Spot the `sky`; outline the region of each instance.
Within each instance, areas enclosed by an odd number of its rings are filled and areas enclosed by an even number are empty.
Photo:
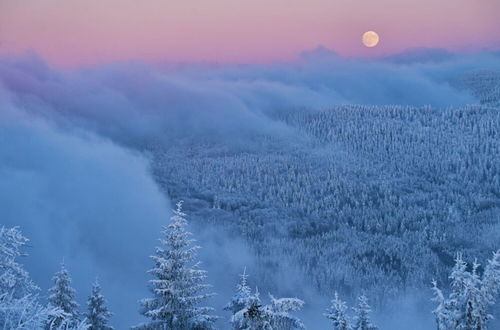
[[[471,51],[500,48],[500,0],[369,0],[255,0],[251,1],[231,0],[74,0],[70,1],[50,0],[0,0],[0,49],[4,52],[32,51],[40,55],[53,65],[65,68],[87,66],[111,61],[138,60],[154,62],[187,62],[256,63],[294,60],[303,51],[323,45],[345,56],[378,56],[391,54],[415,47],[437,47],[455,51]],[[369,30],[377,31],[381,38],[380,44],[373,48],[365,48],[360,41],[362,33]]]

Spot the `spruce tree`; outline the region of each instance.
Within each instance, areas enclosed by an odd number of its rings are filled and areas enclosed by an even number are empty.
[[[257,289],[252,295],[250,288],[247,283],[248,276],[245,271],[240,277],[240,282],[237,286],[237,291],[228,304],[224,308],[232,313],[230,321],[232,330],[281,330],[304,329],[303,323],[296,317],[290,314],[290,312],[300,310],[304,304],[302,300],[295,298],[283,298],[277,299],[270,295],[270,304],[266,305],[262,305],[259,293]]]
[[[256,289],[255,293],[250,295],[247,300],[245,298],[245,304],[242,309],[234,313],[231,319],[231,328],[234,330],[274,330],[271,323],[272,319],[272,316],[270,312],[266,307],[261,304],[260,295],[257,289]]]
[[[252,298],[251,290],[247,283],[248,277],[246,273],[246,269],[244,269],[244,273],[240,275],[240,281],[236,287],[236,291],[235,295],[231,299],[231,300],[224,308],[224,310],[230,311],[233,315],[247,306],[249,306]]]
[[[301,310],[304,304],[302,300],[295,298],[275,298],[271,295],[269,295],[270,300],[270,304],[266,307],[267,311],[271,314],[271,323],[272,329],[277,330],[302,330],[306,328],[300,319],[290,314],[290,312],[297,311]]]
[[[361,295],[358,299],[358,303],[354,310],[356,314],[355,319],[355,323],[354,330],[377,330],[377,327],[371,323],[369,315],[371,311],[370,305],[369,307],[367,296]]]
[[[22,265],[17,262],[18,258],[24,255],[22,248],[28,243],[28,238],[24,237],[17,227],[10,228],[0,227],[0,294],[8,295],[12,299],[19,299],[24,297],[27,295],[36,293],[39,289],[31,280],[29,275]]]
[[[202,293],[211,286],[202,283],[206,277],[206,271],[199,269],[199,262],[196,262],[196,253],[199,247],[191,244],[195,241],[190,238],[191,234],[186,229],[185,215],[182,211],[182,202],[178,202],[170,223],[162,232],[163,236],[160,240],[161,245],[156,248],[156,254],[151,257],[155,263],[155,267],[149,271],[154,277],[150,282],[153,297],[144,299],[140,302],[143,307],[141,313],[151,320],[136,328],[143,329],[171,329],[182,330],[213,329],[213,324],[217,317],[210,314],[214,309],[207,307],[200,307],[199,304],[214,294]]]
[[[290,314],[290,312],[300,310],[304,304],[302,300],[295,298],[281,298],[277,299],[270,295],[270,304],[266,305],[262,305],[259,293],[257,289],[246,301],[247,305],[241,310],[232,315],[231,321],[232,329],[235,330],[293,330],[306,329],[300,319]]]
[[[39,288],[33,284],[28,273],[24,268],[22,264],[18,263],[18,258],[25,255],[22,251],[23,247],[27,244],[28,238],[24,237],[17,227],[11,228],[0,227],[0,329],[39,329],[43,327],[48,317],[56,311],[40,304],[38,294]]]
[[[492,318],[488,311],[494,303],[500,289],[500,252],[496,252],[488,263],[482,276],[478,273],[479,265],[477,262],[473,262],[471,271],[467,271],[467,264],[459,254],[455,261],[455,265],[449,277],[451,280],[451,292],[447,298],[437,286],[436,282],[433,282],[435,295],[434,301],[438,302],[438,306],[434,311],[438,330],[460,329],[461,330],[486,330],[489,322]]]
[[[432,282],[433,286],[434,296],[432,300],[439,304],[433,312],[435,315],[436,320],[437,330],[443,330],[450,329],[452,324],[455,324],[455,319],[457,318],[455,314],[455,309],[451,305],[449,300],[445,298],[443,292],[438,288],[436,280]]]
[[[48,297],[49,307],[58,308],[62,313],[48,318],[47,328],[52,329],[57,328],[64,324],[71,326],[75,326],[78,322],[79,313],[77,309],[78,305],[75,299],[76,292],[71,286],[71,278],[68,271],[63,263],[59,272],[57,272],[53,278],[54,286],[49,289],[49,299]]]
[[[331,302],[331,307],[327,311],[325,315],[332,323],[334,330],[352,330],[350,323],[349,317],[347,314],[347,306],[345,302],[340,299],[336,291],[334,298]]]
[[[87,305],[87,312],[86,314],[87,322],[89,326],[88,330],[111,330],[114,328],[108,325],[109,318],[113,315],[111,314],[106,306],[106,301],[101,293],[101,289],[100,285],[97,280],[93,284],[91,296],[88,298]]]
[[[482,321],[485,326],[493,317],[489,314],[488,315],[488,310],[494,305],[498,297],[500,289],[500,250],[493,253],[493,257],[489,260],[482,277],[481,282],[481,286],[480,291],[482,300],[480,305],[481,311],[479,314],[483,317]],[[480,329],[482,330],[486,329],[486,325],[485,327]]]

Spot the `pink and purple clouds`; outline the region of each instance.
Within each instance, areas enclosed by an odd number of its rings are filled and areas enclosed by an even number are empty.
[[[206,61],[223,62],[264,62],[293,60],[303,50],[324,45],[346,56],[377,56],[391,54],[412,47],[438,47],[453,50],[474,50],[500,47],[500,0],[414,0],[263,0],[245,1],[223,0],[197,0],[193,1],[171,0],[75,0],[71,1],[49,0],[1,0],[0,5],[0,46],[3,51],[20,51],[31,50],[44,56],[51,63],[65,68],[117,60],[132,60],[190,62]],[[381,35],[381,41],[378,47],[369,50],[360,43],[360,35],[367,30],[375,30]]]

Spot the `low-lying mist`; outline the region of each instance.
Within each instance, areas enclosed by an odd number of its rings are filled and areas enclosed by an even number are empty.
[[[121,143],[140,144],[147,140],[176,135],[195,135],[199,133],[225,137],[261,130],[272,130],[276,128],[265,119],[265,112],[294,107],[322,108],[338,104],[359,104],[380,105],[384,104],[429,105],[440,107],[456,106],[475,102],[474,98],[464,91],[457,90],[450,86],[449,80],[464,72],[480,68],[500,69],[500,60],[495,54],[455,55],[445,60],[439,57],[434,61],[427,54],[434,54],[431,50],[418,53],[424,59],[421,63],[412,51],[410,61],[400,63],[405,54],[399,55],[398,60],[386,59],[378,60],[341,58],[323,47],[302,55],[296,63],[259,65],[218,65],[214,64],[154,65],[134,62],[126,63],[114,63],[68,72],[62,72],[50,67],[40,58],[33,54],[0,57],[0,83],[11,94],[12,102],[32,114],[45,116],[70,129],[74,126],[90,129]]]
[[[150,266],[148,259],[160,227],[170,215],[168,198],[160,193],[149,173],[147,160],[138,154],[122,148],[107,139],[76,129],[72,132],[61,130],[45,120],[28,115],[4,99],[0,103],[0,192],[1,224],[8,226],[18,226],[30,240],[29,257],[24,261],[36,283],[45,291],[51,284],[52,274],[60,268],[59,263],[64,262],[71,271],[82,304],[90,292],[91,285],[96,276],[102,282],[113,309],[117,311],[117,325],[123,326],[137,320],[136,314],[118,312],[137,309],[136,301],[146,294],[146,282],[148,278],[144,271]]]

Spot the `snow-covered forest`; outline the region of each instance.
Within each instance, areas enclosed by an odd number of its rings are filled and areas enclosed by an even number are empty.
[[[93,284],[84,313],[80,312],[70,274],[64,263],[56,274],[46,302],[41,302],[39,289],[32,281],[29,275],[19,262],[19,257],[23,256],[23,249],[29,240],[16,228],[1,227],[0,232],[0,268],[1,272],[0,321],[1,329],[37,329],[112,330],[108,320],[112,315],[101,292],[101,288],[97,279]],[[148,320],[132,329],[167,329],[192,330],[216,329],[214,324],[218,317],[214,308],[204,305],[214,293],[209,292],[212,287],[206,283],[206,270],[201,270],[196,251],[201,248],[195,244],[191,233],[186,230],[187,222],[182,209],[182,202],[178,202],[169,226],[165,226],[153,259],[154,267],[149,272],[153,278],[148,282],[152,297],[140,300],[141,312]],[[437,282],[433,281],[434,299],[438,305],[434,311],[437,329],[442,330],[460,329],[467,330],[487,329],[489,323],[493,317],[490,313],[500,290],[500,251],[497,251],[479,274],[481,265],[474,261],[470,270],[461,255],[457,255],[454,266],[449,277],[451,281],[451,292],[448,297],[437,286]],[[264,306],[257,286],[253,292],[245,269],[241,275],[234,295],[223,309],[230,314],[228,322],[232,330],[282,330],[305,329],[304,323],[292,313],[302,309],[305,302],[297,298],[276,298],[269,293],[269,304]],[[353,310],[354,317],[350,316],[345,302],[336,293],[324,316],[331,321],[331,327],[335,330],[375,330],[379,328],[370,320],[371,308],[365,295],[360,295]]]
[[[485,258],[498,247],[498,212],[500,192],[500,112],[494,107],[475,105],[461,108],[440,109],[431,107],[375,106],[341,106],[318,111],[299,109],[273,115],[276,120],[285,123],[303,135],[292,145],[283,146],[278,138],[256,137],[257,150],[241,146],[231,147],[187,141],[163,150],[154,150],[156,175],[171,197],[186,200],[187,205],[196,205],[196,215],[223,228],[229,228],[245,236],[261,262],[266,265],[259,276],[269,278],[285,264],[299,268],[318,290],[329,292],[337,290],[355,295],[361,291],[371,291],[379,300],[410,287],[419,287],[429,282],[431,277],[445,282],[448,268],[452,266],[455,253],[460,252],[469,258]]]
[[[0,57],[0,284],[0,329],[228,329],[255,330],[322,329],[348,330],[399,329],[482,330],[498,328],[499,311],[497,302],[500,279],[500,181],[500,62],[498,54],[401,63],[389,58],[378,61],[347,61],[329,53],[318,59],[317,49],[295,64],[260,66],[188,66],[173,69],[136,64],[115,64],[68,73],[56,71],[35,56],[17,60]],[[413,323],[402,321],[411,311],[416,313]],[[410,311],[398,309],[401,301],[412,306]]]

